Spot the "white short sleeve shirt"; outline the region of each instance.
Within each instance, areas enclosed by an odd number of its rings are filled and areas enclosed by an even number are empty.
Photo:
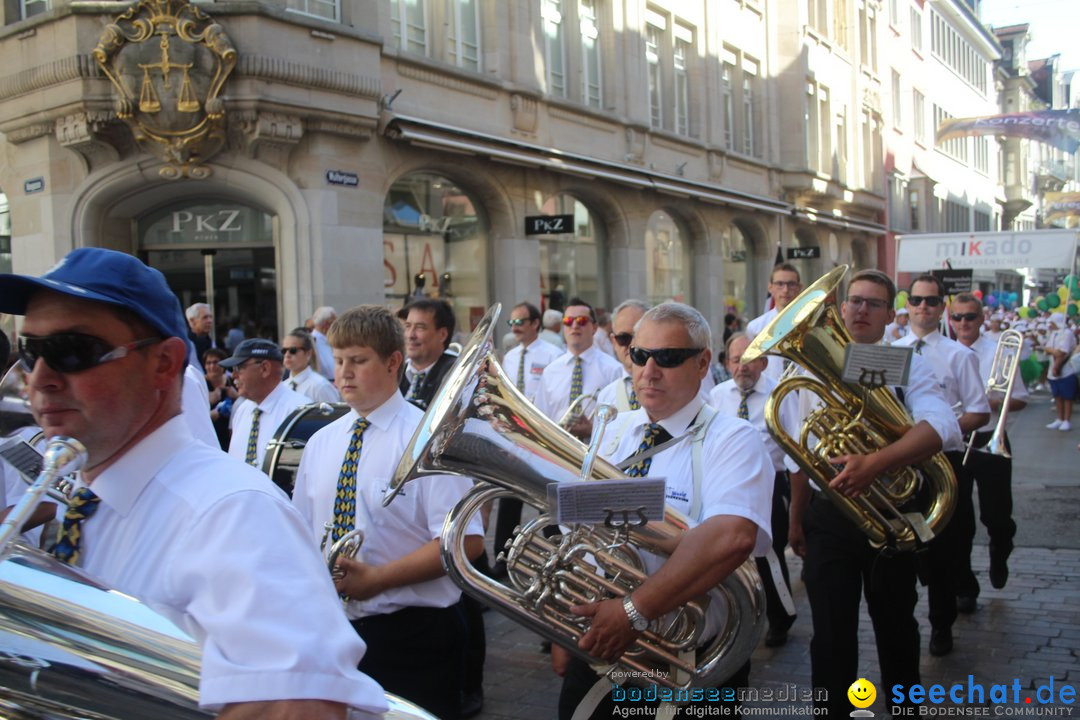
[[[569,394],[576,356],[567,351],[549,364],[544,371],[533,403],[549,418],[557,422],[570,406]],[[582,361],[583,395],[588,395],[596,392],[623,375],[624,370],[622,364],[611,356],[592,346],[580,355]]]
[[[777,383],[762,374],[747,397],[748,420],[759,433],[772,461],[775,473],[787,469],[793,472],[799,470],[798,465],[788,458],[770,434],[765,421],[764,410],[766,401],[775,388]],[[732,378],[713,388],[709,396],[709,402],[720,413],[729,417],[738,417],[738,411],[742,397],[742,392]],[[779,415],[781,423],[789,436],[797,438],[800,426],[796,395],[789,393],[781,404]]]
[[[274,437],[277,430],[292,411],[301,406],[309,403],[308,398],[280,383],[257,407],[262,411],[259,422],[255,467],[261,469],[267,445]],[[243,461],[245,460],[248,441],[252,426],[255,403],[250,401],[239,404],[234,404],[231,423],[232,433],[228,450],[229,454]]]
[[[341,396],[334,385],[322,375],[315,372],[310,366],[291,376],[282,382],[287,387],[303,395],[311,402],[318,403],[322,402],[331,403],[341,402]]]
[[[524,394],[530,401],[534,400],[536,393],[540,386],[541,377],[546,367],[564,352],[553,345],[538,338],[525,349],[519,344],[507,352],[502,361],[502,367],[511,380],[516,383],[518,377],[519,369],[523,371],[524,383]]]

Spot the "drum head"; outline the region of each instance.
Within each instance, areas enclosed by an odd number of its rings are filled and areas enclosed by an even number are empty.
[[[286,417],[275,433],[267,448],[262,469],[279,487],[291,496],[302,453],[309,438],[318,430],[348,413],[350,409],[346,403],[315,403],[298,407]]]

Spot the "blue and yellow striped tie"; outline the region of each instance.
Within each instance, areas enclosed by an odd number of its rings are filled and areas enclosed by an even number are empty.
[[[358,418],[353,425],[351,439],[340,470],[334,506],[334,523],[331,540],[336,541],[355,528],[356,500],[356,477],[358,460],[363,447],[363,433],[371,423],[363,418]]]
[[[655,446],[662,433],[665,432],[659,424],[654,423],[650,423],[646,428],[643,439],[637,450],[637,455]],[[630,477],[647,477],[653,457],[651,456],[637,463],[626,468],[625,474]]]
[[[741,398],[737,413],[737,417],[745,420],[749,420],[749,415],[747,399],[753,392],[753,388],[741,391]]]
[[[260,408],[256,407],[253,413],[253,417],[245,454],[245,462],[252,466],[256,465],[259,430],[259,422],[262,412]]]
[[[425,371],[416,374],[413,379],[413,383],[407,398],[408,401],[413,401],[418,400],[420,390],[426,378],[427,372]]]
[[[80,558],[81,525],[82,521],[91,517],[97,510],[100,498],[87,487],[77,489],[69,503],[55,542],[49,551],[53,556],[70,565],[76,565]]]
[[[575,358],[570,387],[569,402],[572,404],[576,399],[582,395],[583,391],[583,375],[582,360],[580,356]]]
[[[632,411],[640,409],[640,404],[636,397],[636,393],[634,391],[631,377],[624,378],[626,385],[629,409]]]
[[[525,361],[526,351],[523,347],[520,356],[519,365],[517,371],[516,387],[519,391],[524,392],[525,390]]]

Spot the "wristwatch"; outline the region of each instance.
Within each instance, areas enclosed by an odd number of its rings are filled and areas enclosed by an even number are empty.
[[[631,626],[636,632],[643,632],[649,628],[650,621],[638,611],[633,602],[630,595],[626,595],[623,600],[623,608],[626,613]]]

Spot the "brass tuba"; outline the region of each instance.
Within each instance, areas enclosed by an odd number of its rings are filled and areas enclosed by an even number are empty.
[[[550,539],[541,531],[555,522],[547,511],[549,484],[575,480],[592,459],[584,445],[546,417],[520,393],[492,355],[492,333],[501,306],[491,307],[434,397],[398,467],[384,502],[389,503],[408,481],[421,476],[451,474],[480,480],[447,517],[441,536],[443,562],[451,578],[464,591],[589,662],[597,662],[576,647],[587,628],[587,621],[570,613],[571,605],[630,594],[648,576],[642,553],[664,554],[658,548],[675,540],[688,528],[687,520],[668,507],[664,519],[630,529],[577,525]],[[764,630],[764,594],[754,564],[748,561],[708,593],[653,624],[609,670],[622,667],[665,686],[682,689],[714,685],[737,671],[756,646]],[[506,548],[507,584],[500,583],[478,572],[465,557],[464,540],[469,521],[487,501],[500,497],[515,497],[540,510],[540,516],[519,529]],[[612,464],[598,459],[586,479],[601,481],[625,477]]]
[[[743,353],[743,363],[767,354],[780,355],[817,376],[784,377],[766,400],[765,421],[775,441],[815,481],[828,498],[866,534],[873,545],[909,549],[928,541],[947,524],[956,502],[956,478],[947,460],[941,452],[917,465],[896,470],[878,477],[862,496],[853,499],[828,487],[828,483],[839,473],[827,460],[838,455],[871,453],[899,439],[913,424],[910,416],[888,387],[870,388],[842,380],[846,345],[853,342],[838,312],[835,294],[849,266],[842,265],[815,281],[774,318]],[[822,406],[806,416],[798,439],[788,435],[779,420],[779,407],[788,393],[795,391],[817,394]],[[923,512],[911,512],[922,475],[929,484],[929,506]],[[811,436],[818,442],[811,448]]]

